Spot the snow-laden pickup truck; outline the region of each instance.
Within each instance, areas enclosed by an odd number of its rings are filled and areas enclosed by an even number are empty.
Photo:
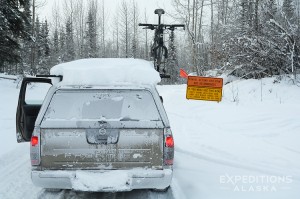
[[[172,177],[172,169],[174,154],[174,143],[168,119],[162,103],[162,99],[159,95],[155,86],[160,80],[159,74],[155,71],[150,63],[144,60],[126,59],[85,59],[58,65],[51,69],[52,78],[24,78],[21,86],[16,116],[17,138],[18,142],[30,142],[30,153],[32,169],[31,177],[34,184],[41,187],[53,189],[71,189],[83,191],[128,191],[134,189],[147,189],[166,190],[170,185]],[[51,86],[42,103],[26,101],[26,94],[32,83],[50,84]]]

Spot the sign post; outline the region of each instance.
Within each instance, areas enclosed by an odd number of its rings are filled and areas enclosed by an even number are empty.
[[[222,100],[222,96],[223,80],[224,79],[220,78],[201,77],[195,76],[188,76],[188,80],[186,96],[187,99],[202,100],[211,101],[215,101],[219,102]]]

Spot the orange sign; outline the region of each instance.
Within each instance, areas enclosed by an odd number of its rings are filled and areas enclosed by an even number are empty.
[[[187,91],[186,96],[187,99],[201,100],[212,101],[221,101],[222,97],[223,79],[221,78],[197,77],[199,76],[189,76],[188,79]]]
[[[223,86],[223,79],[221,78],[217,78],[203,77],[193,76],[189,76],[188,79],[188,86],[196,86],[203,87],[218,88],[222,88]]]

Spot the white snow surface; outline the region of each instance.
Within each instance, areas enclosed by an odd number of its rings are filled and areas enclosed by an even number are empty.
[[[51,192],[34,186],[31,181],[30,174],[30,160],[29,143],[17,144],[15,136],[15,115],[19,90],[13,80],[0,79],[0,136],[0,198],[19,199],[46,198],[121,198],[130,199],[134,198],[179,199],[265,199],[298,199],[300,194],[300,147],[299,143],[300,137],[300,87],[293,84],[289,78],[282,79],[279,84],[275,78],[267,78],[260,80],[237,80],[223,86],[223,98],[221,103],[189,100],[185,100],[186,85],[166,86],[158,86],[158,90],[164,99],[164,105],[170,121],[175,141],[175,155],[173,179],[171,187],[167,193],[159,193],[143,190],[119,193],[94,193],[63,190],[58,192]],[[88,184],[93,181],[83,175],[81,179],[86,179]],[[32,87],[38,93],[42,88]]]
[[[117,171],[101,173],[96,173],[85,171],[76,171],[76,177],[71,180],[73,186],[75,190],[82,191],[95,191],[107,189],[122,191],[127,190],[128,188],[127,183],[130,184],[131,182],[129,181],[130,177],[128,176],[128,172],[122,171]],[[105,179],[106,180],[101,180],[101,179]]]
[[[83,59],[65,63],[54,66],[50,71],[51,75],[63,75],[63,80],[61,84],[66,85],[109,85],[138,84],[150,84],[155,85],[161,81],[159,74],[154,68],[153,63],[145,60],[128,58],[95,58],[91,59]]]

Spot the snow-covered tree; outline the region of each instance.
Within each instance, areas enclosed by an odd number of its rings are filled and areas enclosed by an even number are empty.
[[[168,49],[169,56],[168,58],[167,69],[167,73],[169,73],[171,77],[168,81],[168,83],[173,84],[177,83],[178,82],[180,77],[179,78],[179,73],[180,69],[178,64],[177,55],[177,51],[175,43],[175,36],[174,31],[171,31],[170,33]]]
[[[20,50],[21,46],[19,43],[29,38],[30,35],[28,31],[28,26],[30,26],[29,17],[30,17],[29,8],[29,0],[0,0],[0,70],[3,70],[4,63],[17,63],[21,62]]]
[[[292,20],[294,18],[295,14],[295,8],[293,0],[284,0],[283,2],[282,9],[288,20]]]
[[[93,58],[97,57],[98,53],[97,43],[96,20],[96,14],[94,9],[93,11],[93,7],[91,4],[88,13],[88,17],[87,22],[88,26],[86,36],[86,46],[85,53],[87,57]]]
[[[56,29],[54,30],[53,43],[53,48],[54,46],[53,50],[56,55],[59,51],[59,40],[58,29]]]
[[[120,20],[118,25],[120,26],[120,32],[122,47],[122,57],[126,57],[126,58],[130,57],[130,50],[131,36],[131,32],[130,28],[131,23],[130,18],[131,20],[130,13],[131,15],[129,6],[127,2],[123,0],[121,4],[120,10],[119,15],[120,13]]]
[[[188,62],[184,63],[189,66],[190,70],[198,74],[202,74],[203,68],[204,63],[200,62],[204,60],[202,55],[207,55],[207,53],[201,52],[201,44],[205,42],[201,41],[203,37],[203,17],[204,1],[206,5],[205,6],[209,5],[211,12],[211,22],[210,33],[209,38],[210,36],[211,43],[213,43],[215,33],[214,32],[214,25],[213,27],[214,19],[214,2],[216,1],[211,0],[173,0],[173,4],[177,13],[173,15],[173,18],[185,24],[186,28],[187,36],[187,42],[188,42],[185,46],[190,45],[186,48],[190,50],[185,55]]]
[[[73,25],[71,17],[70,16],[67,20],[66,25],[65,46],[66,51],[63,58],[63,61],[71,61],[75,60],[76,55],[75,52],[75,48],[73,30]]]
[[[228,54],[230,65],[233,66],[232,73],[241,77],[248,78],[258,78],[266,76],[274,75],[295,73],[298,66],[299,47],[297,43],[297,25],[290,20],[285,12],[281,12],[277,8],[276,1],[274,0],[257,1],[245,0],[241,0],[242,2],[240,9],[241,17],[238,21],[232,21],[238,25],[231,24],[231,30],[226,33],[224,39],[224,49]]]
[[[38,66],[38,73],[41,74],[49,74],[50,68],[51,68],[50,49],[49,33],[49,29],[47,20],[45,20],[45,22],[41,24],[38,46],[39,54]]]
[[[132,28],[133,32],[132,37],[132,57],[135,58],[142,56],[140,54],[140,53],[138,54],[138,22],[139,17],[138,6],[136,2],[134,1],[131,3],[133,4],[132,7]]]

